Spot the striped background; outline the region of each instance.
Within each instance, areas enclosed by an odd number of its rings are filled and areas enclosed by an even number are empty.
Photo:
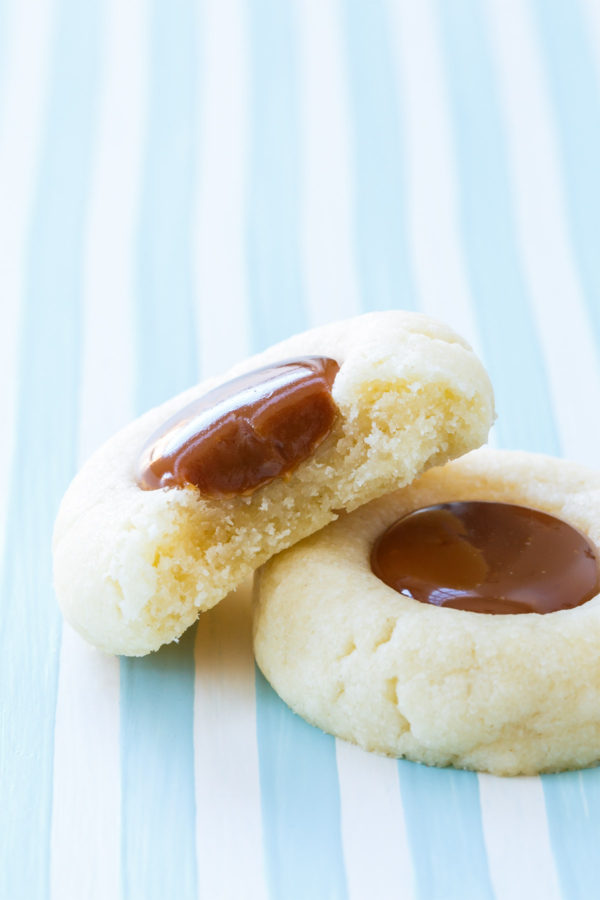
[[[0,640],[0,896],[5,900],[267,898],[271,900],[537,898],[597,897],[600,874],[600,769],[549,777],[505,780],[372,757],[312,729],[289,712],[253,668],[245,592],[211,612],[179,644],[144,660],[118,660],[95,654],[61,623],[51,589],[50,533],[59,498],[80,462],[121,423],[206,375],[297,330],[363,310],[406,306],[441,316],[467,336],[482,354],[496,387],[499,415],[496,444],[564,455],[595,464],[600,442],[600,4],[596,0],[262,0],[0,0],[0,525],[2,600]]]

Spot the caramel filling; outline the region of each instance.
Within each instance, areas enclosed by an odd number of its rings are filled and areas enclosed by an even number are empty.
[[[584,534],[565,522],[547,513],[521,506],[492,502],[471,501],[445,503],[417,510],[398,520],[380,536],[371,552],[371,567],[376,576],[400,593],[424,603],[487,614],[547,613],[579,606],[600,592],[599,562],[596,550]]]
[[[203,495],[215,498],[249,494],[278,477],[288,475],[317,448],[330,432],[337,412],[331,391],[339,366],[334,360],[322,357],[307,357],[301,359],[281,362],[243,375],[216,388],[188,405],[164,424],[149,440],[142,451],[138,467],[138,484],[144,490],[195,485]]]

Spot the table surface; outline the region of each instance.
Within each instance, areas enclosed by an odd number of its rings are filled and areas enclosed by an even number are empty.
[[[137,898],[315,900],[591,898],[600,879],[600,770],[507,780],[379,758],[332,739],[294,717],[255,670],[250,648],[248,594],[243,590],[206,615],[179,643],[141,660],[117,660],[91,650],[63,624],[51,589],[50,534],[59,499],[78,466],[109,434],[140,412],[247,354],[308,326],[374,309],[413,308],[444,318],[471,341],[488,366],[497,395],[496,446],[548,452],[596,465],[600,443],[600,8],[599,0],[373,0],[87,0],[0,0],[0,461],[2,620],[0,635],[0,895],[4,900]]]

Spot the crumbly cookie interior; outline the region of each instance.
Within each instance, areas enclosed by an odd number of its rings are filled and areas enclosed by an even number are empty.
[[[90,640],[108,651],[141,655],[180,635],[202,610],[210,608],[268,558],[334,520],[340,510],[350,510],[396,487],[411,482],[418,473],[483,443],[494,414],[488,378],[471,351],[448,330],[432,337],[420,327],[413,333],[402,330],[399,352],[398,336],[379,330],[360,344],[369,351],[360,355],[329,337],[297,344],[303,352],[328,353],[342,362],[332,393],[339,410],[332,432],[308,460],[287,477],[274,480],[251,495],[217,500],[201,497],[195,488],[141,492],[134,481],[135,451],[165,412],[155,411],[126,429],[96,455],[78,477],[57,524],[55,543],[55,580],[65,614]],[[284,358],[297,345],[279,350]]]
[[[147,605],[148,625],[154,631],[170,630],[188,606],[190,616],[213,605],[213,601],[280,549],[282,542],[294,543],[336,518],[335,506],[350,510],[382,493],[391,483],[399,486],[410,482],[423,468],[437,464],[469,450],[484,437],[475,427],[481,411],[468,408],[449,390],[428,388],[416,394],[379,385],[380,397],[351,422],[346,421],[328,441],[328,446],[290,479],[275,482],[250,497],[222,501],[218,504],[199,503],[194,495],[180,507],[155,552],[153,564],[157,571],[157,589],[152,603]],[[206,582],[206,572],[214,572],[209,586]],[[397,459],[399,442],[403,456]]]

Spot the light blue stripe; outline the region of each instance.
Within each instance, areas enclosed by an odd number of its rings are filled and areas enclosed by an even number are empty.
[[[464,900],[470,898],[485,900],[494,896],[489,875],[481,818],[478,781],[474,773],[449,769],[436,769],[405,761],[398,761],[403,807],[408,827],[407,832],[415,868],[417,896],[423,900]]]
[[[197,880],[195,850],[195,799],[193,738],[194,642],[196,629],[191,627],[177,644],[171,644],[146,657],[121,661],[122,829],[122,900],[162,900],[173,897],[179,900],[197,900]]]
[[[347,75],[350,92],[350,105],[352,116],[356,184],[355,231],[355,254],[357,259],[362,307],[366,310],[415,309],[417,301],[412,262],[407,236],[406,166],[402,125],[390,37],[390,23],[386,18],[382,0],[344,0]]]
[[[194,319],[193,249],[193,204],[198,135],[196,130],[198,49],[195,39],[196,19],[194,0],[175,0],[169,3],[151,0],[149,8],[150,49],[149,98],[137,247],[137,335],[138,373],[136,404],[139,412],[159,403],[194,383],[197,370]]]
[[[556,117],[570,233],[586,302],[597,345],[600,348],[600,255],[599,250],[600,218],[600,66],[594,55],[589,32],[576,2],[566,3],[561,0],[545,0],[532,4],[536,14],[551,100]]]
[[[140,412],[191,385],[196,380],[197,366],[194,338],[191,218],[197,155],[196,110],[197,57],[195,8],[192,0],[167,4],[153,0],[150,11],[149,112],[147,124],[137,250],[137,407]],[[146,658],[121,660],[122,848],[122,900],[162,900],[166,897],[197,900],[193,726],[195,629],[190,629],[178,644],[173,644]]]
[[[590,770],[542,776],[551,842],[563,896],[569,900],[587,900],[598,896],[600,879],[600,859],[598,855],[598,840],[600,832],[600,768]]]
[[[292,5],[274,0],[250,0],[248,14],[249,33],[251,44],[251,123],[247,220],[248,280],[252,303],[251,330],[254,349],[262,349],[306,327],[303,273],[300,251],[301,189],[298,91]]]
[[[517,247],[515,221],[507,163],[506,142],[490,60],[491,54],[478,0],[458,0],[451,4],[436,0],[456,146],[460,186],[460,224],[474,306],[483,344],[484,359],[495,390],[498,414],[497,435],[502,446],[551,453],[559,453],[559,443],[542,355]]]
[[[247,220],[249,280],[253,350],[257,350],[306,327],[300,246],[299,106],[292,6],[273,0],[252,0],[249,9],[251,48],[251,144]],[[272,900],[334,900],[347,896],[341,840],[339,789],[334,739],[307,725],[286,707],[256,670],[257,729],[266,874]]]
[[[547,0],[543,3],[533,3],[551,100],[556,118],[559,151],[562,163],[562,175],[566,193],[568,223],[579,274],[598,350],[600,346],[600,258],[598,238],[600,231],[600,88],[589,37],[577,5]],[[544,776],[543,782],[552,847],[564,896],[572,900],[584,900],[597,895],[600,878],[600,864],[598,860],[598,836],[600,832],[600,769]]]
[[[316,729],[292,713],[257,669],[256,684],[261,795],[269,893],[272,900],[345,900],[347,893],[340,830],[340,799],[334,738]]]
[[[58,503],[75,470],[81,335],[82,245],[86,222],[99,73],[99,48],[103,24],[98,4],[64,0],[58,4],[51,61],[50,80],[26,259],[21,329],[16,437],[4,565],[2,626],[0,630],[0,680],[3,706],[0,746],[3,827],[0,843],[0,896],[4,898],[41,898],[49,896],[49,855],[53,773],[53,739],[61,623],[52,589],[50,546],[52,526]]]

